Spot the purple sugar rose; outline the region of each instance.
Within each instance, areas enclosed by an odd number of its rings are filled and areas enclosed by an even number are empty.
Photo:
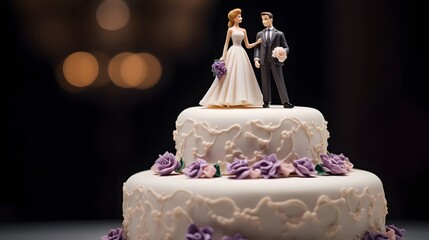
[[[384,234],[378,231],[367,231],[365,234],[363,239],[366,240],[389,240],[393,239],[397,240],[401,240],[403,239],[403,235],[405,231],[405,229],[400,229],[393,225],[386,225],[386,233]]]
[[[163,176],[168,175],[172,172],[180,169],[181,168],[181,164],[178,160],[177,162],[175,155],[167,151],[162,155],[160,154],[154,165],[152,169],[155,173],[160,175]]]
[[[403,234],[405,233],[405,229],[400,229],[395,226],[396,225],[390,224],[392,225],[386,225],[386,237],[387,235],[390,239],[401,240],[403,239]]]
[[[231,238],[230,236],[226,236],[222,237],[222,239],[220,240],[248,240],[242,236],[238,233],[233,236]]]
[[[191,178],[198,178],[202,176],[203,175],[203,171],[206,166],[208,166],[208,163],[203,159],[197,158],[196,161],[195,161],[186,167],[183,171],[185,175]]]
[[[281,171],[280,173],[280,168],[281,162],[277,159],[275,154],[271,154],[271,155],[265,157],[259,161],[255,163],[252,167],[255,169],[260,169],[261,171],[262,176],[267,179],[270,178],[279,178]]]
[[[186,235],[186,240],[212,240],[213,230],[211,227],[205,227],[199,228],[194,224],[190,224],[188,228],[188,231]]]
[[[109,235],[105,235],[101,236],[100,240],[124,240],[126,239],[122,228],[118,228],[114,229],[111,229],[108,234]]]
[[[243,179],[248,178],[251,170],[248,164],[248,160],[247,159],[243,159],[235,158],[234,159],[232,163],[227,163],[227,173],[233,175],[235,175],[235,178],[239,179]]]
[[[315,169],[315,165],[310,158],[306,157],[304,157],[293,161],[293,165],[295,168],[295,172],[301,177],[311,176],[315,176],[317,173],[317,171]]]
[[[342,154],[338,155],[329,153],[327,154],[320,155],[322,162],[322,166],[324,171],[331,174],[338,175],[342,174],[346,174],[349,170],[345,162],[349,159]]]

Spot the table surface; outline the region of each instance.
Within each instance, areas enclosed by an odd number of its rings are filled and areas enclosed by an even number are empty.
[[[119,220],[111,221],[71,221],[49,222],[21,223],[0,223],[0,240],[61,240],[99,240],[101,236],[107,234],[110,229],[121,227],[121,221]],[[405,240],[429,240],[429,222],[412,222],[398,221],[393,223],[400,228],[405,228],[406,230],[404,237]]]

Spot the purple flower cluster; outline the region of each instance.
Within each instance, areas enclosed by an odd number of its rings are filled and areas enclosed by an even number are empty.
[[[249,167],[247,159],[241,159],[235,158],[233,162],[231,163],[227,163],[227,170],[228,174],[234,175],[236,179],[244,179],[249,178],[249,176],[251,172],[252,169]]]
[[[163,176],[164,176],[168,175],[174,171],[175,171],[179,172],[182,167],[182,164],[178,161],[176,159],[175,155],[167,151],[162,155],[160,154],[158,158],[155,162],[151,169],[157,174]]]
[[[186,240],[212,240],[213,230],[211,227],[205,227],[199,228],[194,224],[190,224],[188,227],[188,231],[186,235]]]
[[[200,178],[203,173],[203,169],[209,164],[203,159],[196,159],[196,161],[195,161],[186,167],[187,168],[183,171],[186,176],[193,178]]]
[[[211,178],[215,177],[220,176],[220,171],[218,175],[218,170],[216,167],[216,165],[212,165],[208,163],[203,159],[197,158],[194,162],[187,166],[183,171],[183,173],[187,176],[191,178]]]
[[[247,159],[241,159],[235,158],[232,163],[227,163],[227,173],[233,176],[238,179],[244,179],[249,178],[253,179],[262,177],[266,179],[284,177],[288,177],[291,173],[295,172],[298,176],[303,177],[311,177],[316,175],[317,171],[315,170],[315,166],[309,158],[303,158],[293,161],[293,163],[285,163],[278,160],[275,154],[271,154],[271,155],[263,157],[262,159],[256,162],[250,167]]]
[[[216,59],[212,65],[211,68],[211,70],[213,74],[213,76],[218,78],[219,79],[223,77],[226,74],[227,70],[225,66],[225,62],[220,60]]]
[[[403,234],[405,233],[405,229],[401,229],[392,224],[393,225],[386,225],[386,233],[384,234],[380,232],[373,232],[367,231],[363,239],[366,240],[389,240],[393,239],[396,240],[400,240],[404,239]]]
[[[270,178],[279,178],[280,176],[280,166],[282,162],[278,161],[278,160],[274,154],[272,154],[268,156],[255,163],[252,167],[255,169],[260,169],[261,171],[262,176],[267,179]]]
[[[309,176],[314,176],[318,173],[317,172],[315,168],[315,165],[310,158],[304,157],[293,161],[293,166],[295,167],[295,171],[298,175],[302,177]]]
[[[125,240],[126,238],[125,236],[122,228],[118,228],[114,229],[111,229],[107,235],[105,235],[101,236],[100,240]]]
[[[320,155],[322,163],[322,167],[323,171],[329,174],[338,175],[346,174],[347,173],[353,168],[353,164],[351,163],[347,157],[342,154],[335,154],[330,153],[326,154]]]

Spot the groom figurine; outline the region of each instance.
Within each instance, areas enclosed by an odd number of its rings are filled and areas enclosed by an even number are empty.
[[[289,49],[284,33],[278,30],[273,27],[273,14],[270,12],[262,12],[261,15],[262,23],[265,29],[257,33],[256,39],[262,38],[262,43],[254,48],[254,60],[256,68],[261,68],[261,77],[263,100],[264,101],[263,108],[270,108],[271,98],[271,75],[272,75],[276,84],[282,104],[283,104],[284,108],[293,108],[294,106],[290,102],[284,80],[282,68],[284,62],[280,62],[277,58],[272,57],[272,53],[275,47],[279,46],[284,48],[287,56]]]

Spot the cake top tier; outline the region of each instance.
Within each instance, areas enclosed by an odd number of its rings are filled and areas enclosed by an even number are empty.
[[[173,133],[176,151],[176,157],[188,164],[200,158],[210,163],[219,163],[223,173],[226,169],[226,163],[231,163],[235,158],[246,159],[252,164],[266,156],[273,154],[282,162],[290,163],[302,157],[307,157],[313,159],[315,163],[320,162],[320,155],[327,153],[329,133],[327,129],[327,124],[321,112],[314,108],[297,106],[292,109],[285,109],[280,105],[274,105],[270,108],[254,107],[207,108],[201,106],[187,108],[180,113],[176,121],[176,129]]]

